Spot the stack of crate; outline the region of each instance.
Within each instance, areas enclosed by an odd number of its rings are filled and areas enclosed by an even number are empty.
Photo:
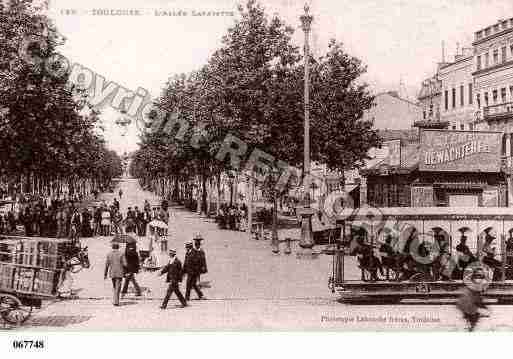
[[[24,238],[13,240],[12,238],[8,240],[0,240],[0,289],[23,292],[31,292],[35,294],[52,295],[56,294],[56,289],[64,262],[63,257],[68,243],[61,240],[44,239],[46,240]]]

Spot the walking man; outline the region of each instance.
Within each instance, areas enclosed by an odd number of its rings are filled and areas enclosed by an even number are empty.
[[[203,240],[202,236],[198,233],[194,238],[194,244],[195,248],[194,249],[199,257],[200,267],[200,274],[205,274],[208,272],[207,269],[206,256],[204,251],[201,247],[201,243]]]
[[[113,306],[119,306],[119,302],[121,289],[122,280],[124,276],[124,269],[127,265],[125,255],[119,251],[119,243],[112,243],[112,251],[107,255],[104,274],[104,280],[109,275],[112,281],[113,289]]]
[[[194,289],[197,294],[199,299],[204,299],[203,294],[198,286],[198,282],[202,267],[202,260],[200,252],[194,249],[192,242],[188,242],[185,246],[186,252],[184,262],[184,272],[187,274],[186,289],[185,297],[188,302],[190,298],[191,289]]]
[[[487,306],[483,303],[482,292],[488,287],[489,281],[482,267],[478,267],[465,271],[463,280],[466,285],[463,289],[463,291],[456,304],[458,308],[461,312],[467,324],[469,331],[473,331],[478,323],[481,317],[486,316],[481,313],[481,309],[487,309]]]
[[[176,256],[176,250],[170,248],[169,253],[170,260],[168,264],[164,266],[159,275],[167,274],[166,278],[166,282],[169,283],[166,295],[160,308],[166,310],[169,299],[174,292],[181,303],[182,307],[186,307],[187,303],[185,299],[180,291],[179,285],[183,278],[182,265],[178,258]]]
[[[135,243],[128,243],[126,246],[125,257],[127,266],[125,271],[125,275],[123,287],[121,292],[122,296],[126,295],[128,288],[130,282],[132,282],[135,290],[136,296],[141,296],[141,290],[136,280],[135,275],[139,272],[140,268],[140,262],[139,257],[137,252],[137,248]]]

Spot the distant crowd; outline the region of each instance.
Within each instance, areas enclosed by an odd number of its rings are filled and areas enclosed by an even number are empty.
[[[88,208],[81,205],[83,199],[77,196],[64,199],[33,198],[29,201],[0,215],[0,234],[20,234],[21,230],[25,236],[68,238],[103,236],[132,232],[145,237],[147,224],[156,218],[168,224],[169,218],[167,201],[163,201],[161,206],[152,207],[146,199],[141,209],[137,206],[128,208],[125,216],[121,213],[119,201],[115,198],[109,206],[105,201]],[[122,195],[121,189],[119,193],[120,199]]]

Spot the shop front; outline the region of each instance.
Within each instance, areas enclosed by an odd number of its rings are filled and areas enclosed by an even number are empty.
[[[501,132],[456,131],[438,130],[421,130],[415,154],[410,150],[401,155],[401,163],[396,166],[390,166],[386,160],[376,166],[365,171],[367,183],[367,198],[370,205],[381,207],[485,207],[508,207],[508,179],[502,165],[503,149]],[[408,167],[403,165],[409,163]]]

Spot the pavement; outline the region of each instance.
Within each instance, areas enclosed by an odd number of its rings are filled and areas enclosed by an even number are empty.
[[[276,255],[272,253],[269,240],[251,240],[246,232],[219,230],[213,220],[178,207],[172,207],[168,240],[169,248],[176,248],[178,257],[183,261],[184,255],[184,243],[191,240],[196,233],[201,233],[204,239],[202,246],[206,253],[209,273],[201,277],[201,281],[209,281],[212,287],[205,291],[210,299],[271,299],[285,299],[318,296],[324,297],[329,296],[328,279],[331,268],[331,257],[323,256],[316,260],[298,261],[294,255]],[[111,237],[81,238],[82,244],[88,246],[91,267],[76,274],[74,279],[79,298],[94,299],[111,298],[111,282],[103,280],[105,257],[109,251]],[[128,207],[141,206],[147,198],[151,203],[160,201],[152,193],[142,190],[136,179],[127,179],[119,183],[124,193],[120,201],[121,212],[125,213]],[[163,298],[166,288],[163,279],[154,272],[141,272],[137,277],[138,282],[145,288],[145,297],[150,298]],[[118,191],[118,187],[113,193],[102,195],[109,204]],[[287,234],[299,237],[299,229],[287,230]],[[143,247],[147,241],[146,238],[138,238]],[[161,253],[162,262],[167,260],[166,253]],[[293,242],[292,249],[294,253],[297,248],[297,244]],[[286,234],[280,233],[282,237]]]
[[[183,260],[185,242],[190,240],[198,231],[205,239],[203,246],[207,257],[208,273],[200,278],[211,285],[203,290],[208,300],[197,301],[193,291],[188,308],[180,308],[176,299],[172,297],[167,310],[158,309],[167,287],[163,279],[154,272],[142,272],[136,277],[143,290],[143,297],[135,297],[132,289],[117,308],[111,304],[112,289],[110,280],[103,280],[104,260],[109,250],[111,237],[82,238],[83,245],[88,245],[91,267],[74,275],[73,287],[78,294],[78,298],[46,301],[22,327],[4,329],[19,330],[197,330],[420,330],[463,330],[464,324],[454,305],[424,304],[384,305],[350,305],[337,302],[337,296],[328,289],[328,279],[331,273],[331,257],[323,255],[313,260],[299,260],[294,254],[299,248],[293,242],[292,255],[272,254],[270,241],[250,239],[246,233],[219,229],[212,220],[178,207],[172,207],[169,234],[169,247],[176,247],[178,257]],[[136,179],[123,179],[113,193],[102,194],[101,198],[110,203],[121,187],[124,193],[120,201],[121,210],[125,213],[128,206],[143,206],[144,200],[160,202],[155,195],[141,189]],[[493,306],[491,318],[484,318],[479,328],[485,330],[513,330],[511,315],[512,306]],[[299,238],[299,229],[290,229],[279,234]]]

